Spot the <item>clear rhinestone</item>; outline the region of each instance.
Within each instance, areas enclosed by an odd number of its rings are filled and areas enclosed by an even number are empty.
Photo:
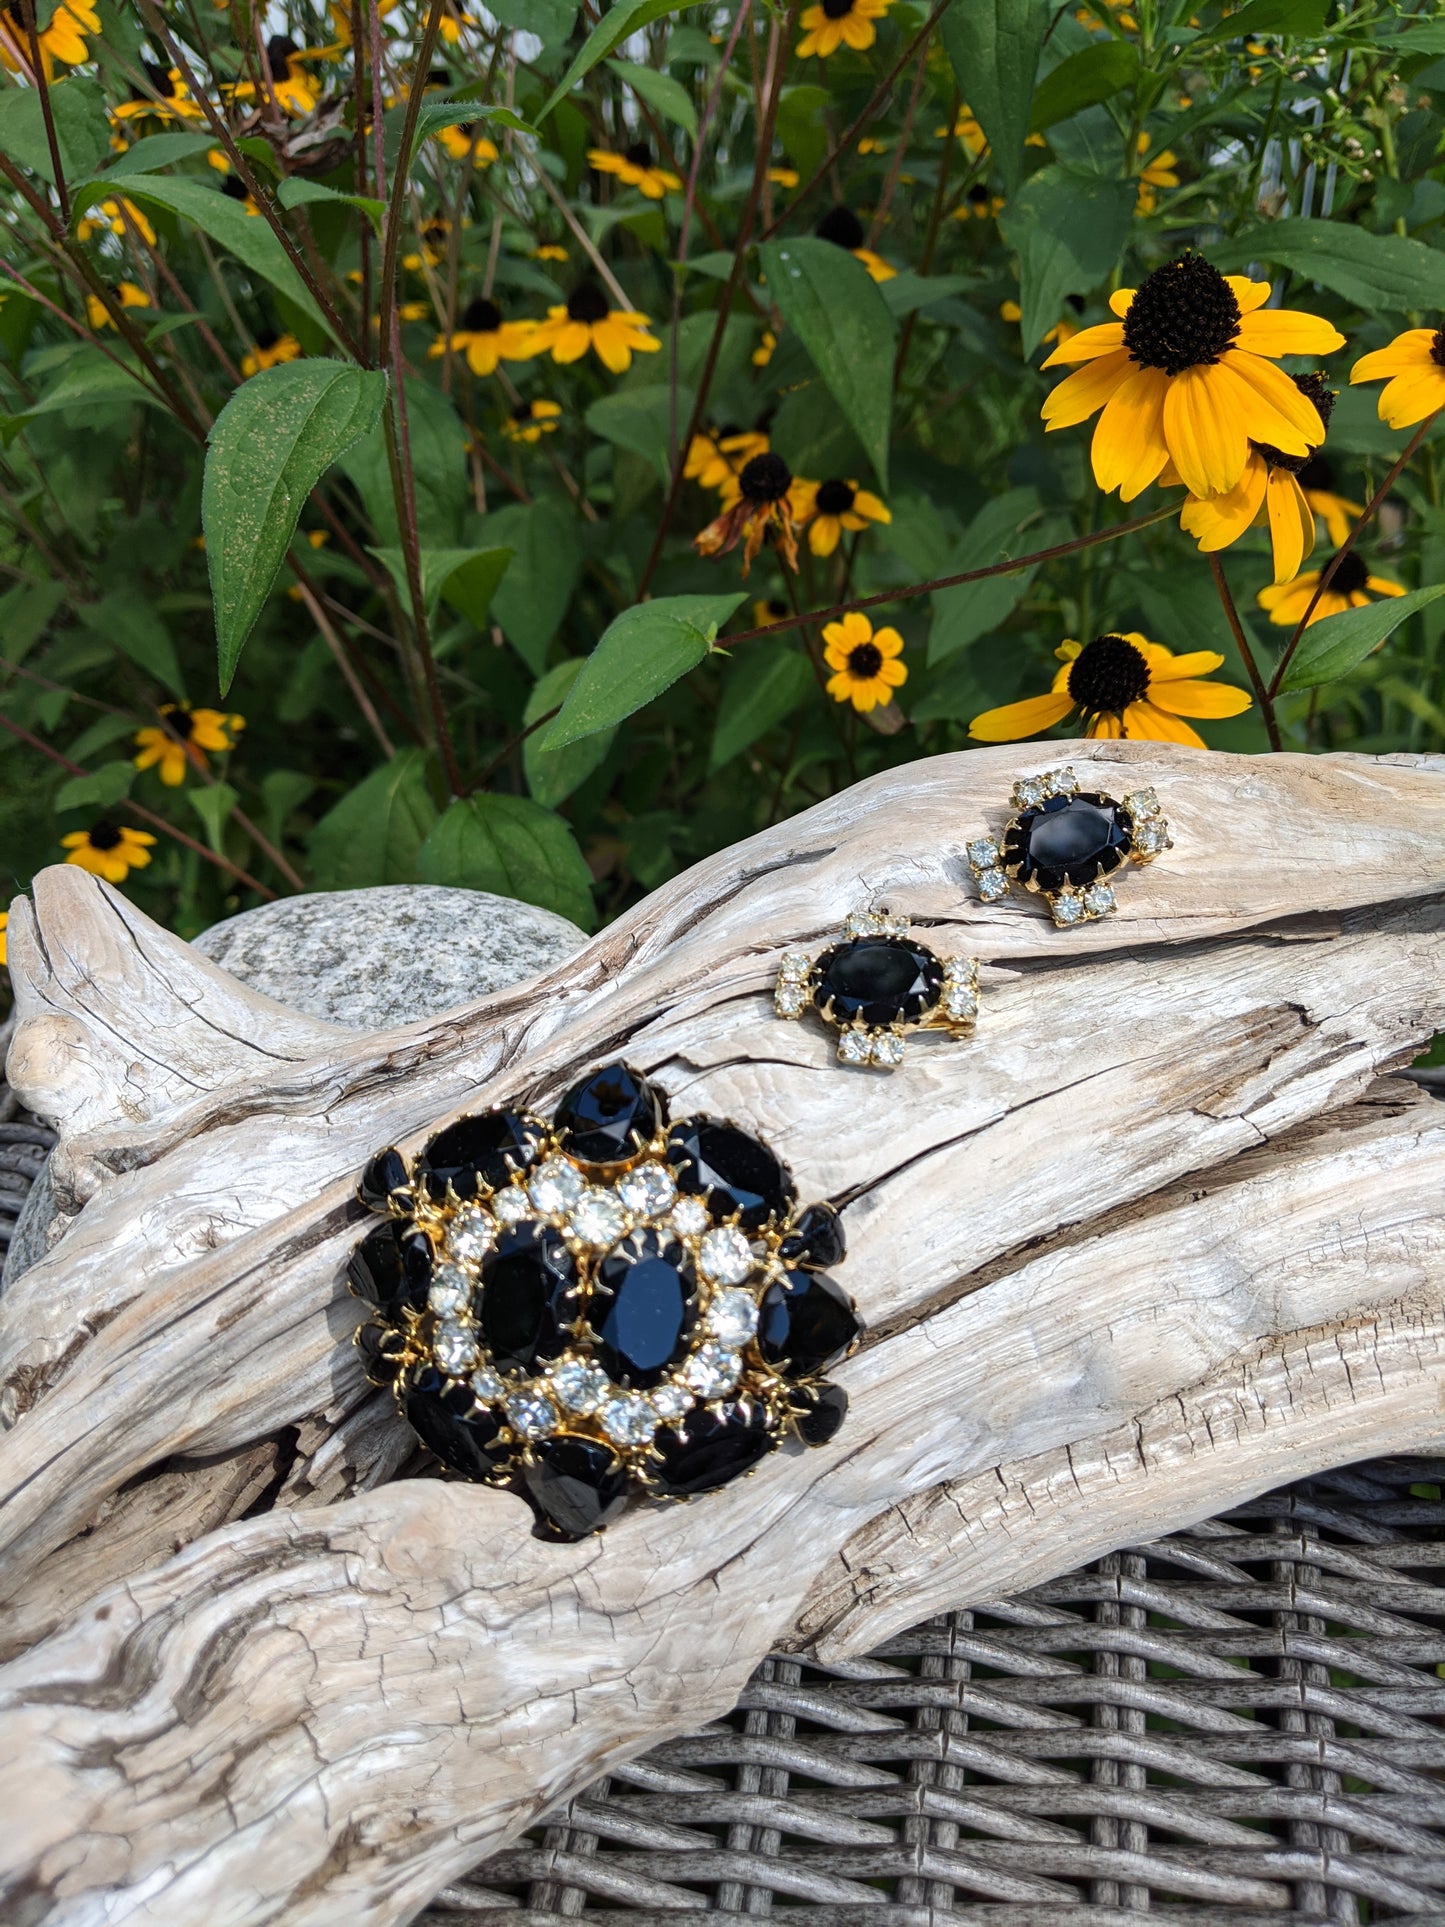
[[[586,1244],[601,1249],[607,1248],[623,1234],[626,1222],[622,1203],[613,1191],[600,1187],[588,1187],[571,1210],[568,1223],[575,1236]]]
[[[859,911],[850,914],[844,924],[844,937],[853,937],[876,934],[880,932],[880,919],[875,913]]]
[[[647,1443],[657,1422],[657,1416],[651,1403],[648,1399],[618,1397],[610,1400],[601,1410],[599,1416],[602,1427],[614,1443],[624,1446],[635,1446]]]
[[[619,1178],[617,1192],[627,1209],[638,1217],[653,1217],[666,1212],[676,1199],[676,1187],[672,1175],[664,1165],[655,1162],[641,1164]]]
[[[428,1295],[428,1306],[432,1312],[442,1317],[462,1311],[467,1305],[470,1295],[470,1280],[454,1267],[446,1266],[434,1273]]]
[[[509,1397],[505,1403],[509,1424],[525,1438],[539,1438],[545,1436],[556,1427],[558,1414],[550,1398],[537,1391],[524,1391]]]
[[[996,866],[1001,858],[998,843],[994,839],[986,837],[970,842],[966,847],[966,853],[969,863],[978,869]]]
[[[468,1209],[459,1214],[449,1227],[446,1234],[446,1248],[450,1256],[456,1259],[474,1262],[480,1259],[490,1248],[495,1239],[496,1223],[490,1214],[476,1209]]]
[[[528,1188],[531,1200],[537,1211],[559,1215],[567,1213],[577,1204],[584,1187],[584,1181],[575,1167],[563,1158],[553,1157],[544,1161],[532,1175]]]
[[[694,1396],[687,1388],[673,1381],[668,1381],[653,1389],[649,1395],[651,1404],[659,1419],[669,1421],[681,1417],[694,1404]]]
[[[840,1035],[837,1048],[837,1056],[841,1062],[857,1065],[866,1064],[870,1053],[870,1041],[866,1032],[859,1030],[848,1030]]]
[[[1109,885],[1097,882],[1087,887],[1084,894],[1085,905],[1089,916],[1102,917],[1112,912],[1116,906],[1114,892]]]
[[[443,1323],[438,1326],[433,1341],[433,1353],[438,1367],[450,1376],[463,1377],[475,1363],[477,1354],[476,1338],[469,1330],[457,1324]]]
[[[1061,795],[1072,795],[1077,792],[1079,785],[1078,776],[1072,768],[1064,768],[1049,773],[1046,779],[1051,792]]]
[[[902,1062],[904,1049],[903,1038],[891,1032],[879,1032],[871,1041],[871,1058],[873,1063],[890,1068]]]
[[[737,1284],[747,1277],[753,1266],[753,1255],[747,1238],[735,1227],[727,1226],[711,1230],[702,1239],[699,1252],[699,1268],[706,1278],[724,1284]]]
[[[686,1237],[699,1236],[706,1231],[711,1221],[707,1207],[699,1198],[688,1196],[679,1199],[671,1213],[671,1224],[677,1232]]]
[[[1123,800],[1124,806],[1137,821],[1159,816],[1160,811],[1160,803],[1156,792],[1151,786],[1126,793]]]
[[[978,1010],[978,996],[971,986],[964,984],[946,986],[942,998],[942,1006],[945,1016],[955,1021],[963,1021],[976,1017]]]
[[[706,1312],[706,1323],[715,1339],[726,1346],[739,1347],[752,1337],[758,1326],[758,1306],[750,1294],[737,1288],[715,1292]]]
[[[882,914],[878,919],[880,934],[888,935],[907,936],[910,928],[910,919],[902,914]]]
[[[554,1365],[549,1372],[551,1388],[562,1405],[572,1412],[586,1414],[596,1410],[610,1390],[610,1380],[598,1365],[578,1360],[566,1360]]]
[[[801,1015],[806,1008],[809,1000],[806,985],[790,980],[780,980],[775,989],[774,1001],[776,1013],[788,1019]]]
[[[512,1225],[531,1216],[532,1206],[527,1194],[519,1186],[511,1185],[497,1193],[491,1200],[491,1211],[498,1222],[504,1225]]]
[[[977,986],[979,971],[977,959],[966,957],[959,957],[945,960],[944,981],[946,987],[964,986],[973,987]]]
[[[811,960],[805,953],[797,950],[790,950],[783,953],[779,967],[779,975],[781,979],[801,980],[807,976],[811,967]]]
[[[483,1365],[472,1373],[470,1383],[475,1396],[483,1402],[493,1402],[501,1397],[505,1389],[503,1381],[498,1373],[492,1367]]]
[[[994,901],[1006,895],[1008,890],[1008,880],[1004,871],[998,867],[981,871],[977,878],[979,896],[984,901]]]
[[[741,1362],[736,1353],[712,1343],[704,1343],[687,1361],[682,1374],[685,1383],[702,1399],[718,1398],[732,1390],[740,1376]]]
[[[1167,828],[1163,822],[1159,821],[1147,821],[1139,825],[1134,834],[1134,847],[1141,855],[1153,855],[1170,846]]]
[[[1057,925],[1071,925],[1083,920],[1086,914],[1084,897],[1081,893],[1066,889],[1053,899],[1051,908],[1054,920]]]
[[[1023,778],[1016,782],[1014,790],[1014,800],[1020,807],[1025,809],[1034,807],[1042,801],[1046,793],[1045,779],[1041,777]]]

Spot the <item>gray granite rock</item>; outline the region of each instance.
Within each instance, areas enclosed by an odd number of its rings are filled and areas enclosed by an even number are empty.
[[[349,1027],[375,1031],[437,1014],[532,977],[571,954],[586,941],[583,931],[554,913],[486,892],[418,885],[311,894],[282,899],[226,919],[195,939],[195,948],[243,982],[296,1010]],[[45,1254],[57,1214],[47,1171],[43,1169],[22,1209],[2,1271],[6,1286]]]
[[[194,940],[196,949],[248,985],[296,1009],[355,1029],[385,1029],[441,1012],[532,977],[570,954],[586,940],[581,929],[552,912],[489,893],[425,885],[399,885],[288,897],[239,914],[212,927]]]

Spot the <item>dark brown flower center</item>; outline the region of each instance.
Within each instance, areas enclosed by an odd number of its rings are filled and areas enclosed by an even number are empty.
[[[787,606],[781,598],[773,597],[768,600],[766,606],[769,615],[775,618],[781,618],[788,613]]]
[[[1349,595],[1366,588],[1369,572],[1367,564],[1354,549],[1343,555],[1330,579],[1327,593]]]
[[[595,281],[585,281],[573,290],[566,303],[567,313],[572,320],[592,325],[606,318],[609,312],[608,300],[600,286]]]
[[[849,482],[838,479],[828,479],[819,486],[816,498],[816,505],[819,512],[829,516],[840,516],[852,509],[857,492]]]
[[[487,297],[478,297],[469,303],[462,317],[462,327],[465,332],[482,333],[496,332],[502,324],[502,314],[498,306]]]
[[[1436,365],[1445,367],[1445,328],[1435,330],[1430,349],[1430,357]]]
[[[1145,697],[1149,686],[1149,666],[1141,651],[1123,636],[1108,633],[1095,638],[1085,645],[1071,665],[1068,688],[1074,701],[1087,716],[1108,715],[1122,716],[1127,707]]]
[[[104,852],[115,848],[122,842],[122,831],[108,819],[102,819],[92,825],[87,833],[88,843],[91,848]]]
[[[1123,325],[1124,346],[1136,363],[1177,375],[1192,367],[1216,363],[1238,334],[1242,314],[1235,296],[1224,276],[1196,252],[1188,252],[1148,275],[1133,297]]]
[[[989,189],[982,184],[976,184],[969,189],[967,198],[976,208],[986,205],[990,198]]]
[[[161,98],[169,99],[175,96],[175,83],[169,70],[147,60],[143,60],[142,64],[155,91]],[[131,98],[143,97],[133,88]]]
[[[854,0],[822,0],[823,13],[828,20],[839,20],[847,17],[853,9]]]
[[[164,722],[167,730],[185,742],[192,738],[195,727],[195,717],[186,707],[175,707],[164,713]],[[273,346],[277,337],[264,329],[257,337],[259,347]]]
[[[632,144],[626,149],[625,158],[636,167],[643,168],[650,168],[653,162],[650,148],[646,142],[637,142]]]
[[[288,75],[288,63],[300,50],[297,42],[286,35],[275,35],[268,41],[266,51],[268,70],[272,80],[285,80]]]
[[[1336,399],[1336,392],[1328,388],[1322,373],[1293,376],[1294,384],[1302,395],[1314,403],[1323,425],[1327,429]],[[1254,446],[1271,468],[1278,468],[1299,476],[1314,452],[1301,456],[1287,455],[1273,445],[1255,442]]]
[[[858,680],[871,680],[879,674],[884,658],[876,644],[870,641],[855,645],[850,651],[847,658],[847,668],[850,676]]]
[[[523,400],[516,405],[512,412],[512,419],[516,422],[520,423],[528,421],[533,417],[534,409],[534,403],[530,400]]]
[[[787,493],[792,481],[792,473],[784,459],[771,451],[751,457],[739,473],[739,487],[744,498],[755,504],[770,504],[781,500]]]
[[[819,221],[815,229],[815,235],[850,250],[863,246],[864,229],[857,215],[846,206],[839,204],[830,209]]]

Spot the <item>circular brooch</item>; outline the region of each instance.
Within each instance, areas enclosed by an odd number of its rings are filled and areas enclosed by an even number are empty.
[[[518,1491],[537,1512],[539,1535],[573,1541],[609,1524],[634,1494],[684,1500],[746,1474],[789,1435],[818,1446],[832,1438],[847,1411],[846,1393],[823,1377],[854,1345],[860,1328],[851,1299],[824,1269],[846,1255],[841,1219],[827,1203],[799,1208],[789,1171],[765,1144],[732,1122],[699,1115],[670,1122],[663,1092],[617,1062],[584,1079],[564,1097],[551,1121],[508,1108],[457,1120],[432,1137],[411,1164],[391,1147],[371,1159],[357,1187],[364,1205],[386,1218],[364,1238],[348,1264],[348,1284],[375,1314],[356,1336],[370,1379],[394,1392],[400,1413],[439,1461],[469,1479]]]
[[[978,1015],[978,964],[973,958],[942,959],[909,932],[909,919],[880,910],[850,914],[838,939],[815,958],[794,949],[783,954],[774,991],[774,1010],[784,1019],[798,1019],[811,1009],[838,1032],[837,1057],[844,1064],[890,1070],[903,1061],[905,1032],[926,1027],[943,1028],[956,1038],[972,1035]]]
[[[980,897],[986,902],[1005,897],[1012,881],[1046,898],[1056,926],[1064,927],[1114,914],[1117,905],[1111,877],[1128,862],[1147,864],[1173,845],[1155,790],[1141,787],[1116,800],[1101,793],[1081,791],[1076,771],[1066,768],[1018,780],[1011,799],[1015,811],[1000,839],[985,837],[968,844],[966,853]]]

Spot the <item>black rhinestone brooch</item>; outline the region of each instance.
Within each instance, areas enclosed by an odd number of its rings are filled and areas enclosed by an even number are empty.
[[[794,949],[783,954],[774,991],[774,1007],[779,1017],[798,1019],[811,1009],[838,1032],[837,1058],[847,1065],[892,1070],[903,1060],[905,1031],[926,1027],[942,1028],[957,1038],[972,1034],[978,1014],[978,965],[972,958],[941,959],[909,932],[908,918],[880,910],[850,914],[838,939],[815,958]]]
[[[999,839],[984,837],[968,844],[966,853],[980,897],[987,903],[1006,896],[1012,882],[1046,897],[1056,926],[1064,927],[1111,915],[1117,907],[1112,878],[1127,863],[1147,864],[1173,844],[1154,789],[1131,790],[1120,800],[1080,789],[1076,771],[1065,768],[1018,780],[1011,799],[1015,811]]]
[[[825,1271],[846,1255],[841,1219],[827,1203],[799,1208],[791,1175],[769,1147],[732,1122],[698,1115],[671,1122],[662,1091],[619,1062],[584,1079],[561,1100],[552,1121],[504,1108],[448,1124],[410,1163],[392,1147],[377,1153],[359,1179],[360,1199],[381,1217],[348,1262],[348,1284],[373,1312],[356,1337],[370,1379],[393,1391],[400,1413],[439,1461],[465,1478],[516,1491],[534,1507],[540,1535],[574,1541],[609,1524],[633,1495],[684,1500],[747,1473],[790,1435],[817,1446],[832,1438],[846,1413],[847,1395],[824,1376],[855,1344],[860,1328],[851,1299]]]

